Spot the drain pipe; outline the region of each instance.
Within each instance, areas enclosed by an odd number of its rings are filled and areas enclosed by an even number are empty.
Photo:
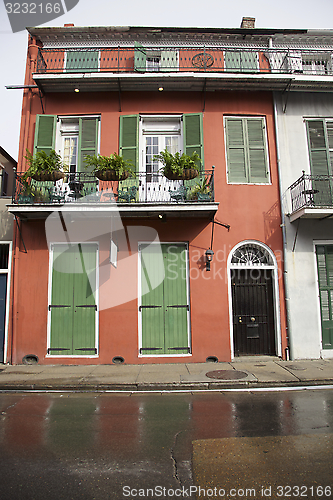
[[[278,119],[276,98],[276,94],[274,91],[273,94],[274,118],[277,157],[278,177],[280,195],[281,203],[281,213],[283,245],[283,257],[284,261],[283,270],[283,278],[285,294],[286,314],[287,342],[287,346],[285,350],[285,354],[286,360],[292,359],[292,354],[290,344],[291,329],[290,320],[290,303],[289,294],[287,262],[287,247],[286,224],[285,226],[286,217],[284,212],[282,196],[282,178],[280,164],[280,151],[279,144],[278,123]]]

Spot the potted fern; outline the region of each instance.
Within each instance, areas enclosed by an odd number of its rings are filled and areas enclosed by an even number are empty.
[[[92,171],[99,180],[106,181],[121,181],[127,179],[130,175],[133,176],[135,175],[133,169],[133,164],[131,160],[125,160],[122,155],[118,155],[117,153],[114,153],[109,156],[98,155],[85,155],[85,161],[86,167],[93,167]]]
[[[22,178],[24,181],[30,178],[34,179],[36,181],[55,181],[59,180],[65,176],[64,171],[68,169],[63,163],[61,157],[57,154],[55,150],[51,150],[49,154],[42,150],[39,151],[33,156],[28,149],[25,158],[27,159],[29,166],[28,170],[25,172]]]
[[[199,156],[195,150],[191,155],[181,154],[178,151],[174,154],[171,153],[166,149],[158,155],[154,155],[154,160],[161,162],[163,166],[161,170],[164,176],[170,180],[189,180],[199,176],[198,163],[200,166],[201,160]]]
[[[207,177],[203,177],[200,181],[196,181],[194,185],[191,188],[188,194],[188,200],[193,201],[210,201],[212,192],[211,190],[210,181]]]

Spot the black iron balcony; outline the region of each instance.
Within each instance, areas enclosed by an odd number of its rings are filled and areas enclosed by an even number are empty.
[[[99,181],[93,174],[84,172],[65,174],[64,179],[54,182],[49,181],[39,182],[32,180],[24,182],[22,178],[23,174],[16,174],[15,185],[12,201],[13,205],[34,205],[35,207],[49,205],[60,205],[72,203],[91,204],[105,204],[116,203],[120,205],[128,205],[135,206],[141,204],[193,204],[214,202],[214,169],[202,171],[196,179],[188,181],[169,180],[159,172],[147,173],[137,173],[135,177],[130,177],[123,181]]]
[[[225,47],[208,47],[203,45],[193,48],[188,46],[155,48],[134,47],[90,48],[53,49],[45,48],[39,50],[36,72],[37,74],[82,73],[144,73],[197,72],[212,73],[216,72],[235,73],[264,73],[319,75],[333,75],[332,60],[332,52],[328,50],[270,49],[262,47],[237,49]]]
[[[318,176],[302,173],[304,174],[289,187],[291,198],[292,214],[304,210],[300,216],[305,216],[314,217],[315,210],[318,212],[318,216],[322,215],[325,216],[325,208],[330,214],[333,208],[333,176],[327,175]]]

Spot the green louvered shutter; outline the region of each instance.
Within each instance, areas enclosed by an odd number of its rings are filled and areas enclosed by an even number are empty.
[[[201,113],[196,114],[183,114],[184,126],[184,150],[185,154],[190,155],[196,151],[199,156],[201,160],[201,164],[198,164],[199,171],[204,170],[204,161],[203,138],[203,117]],[[193,179],[188,181],[184,181],[185,186],[191,189],[191,187],[195,185],[198,179]]]
[[[187,257],[185,244],[161,244],[163,262],[161,262],[159,245],[141,245],[140,251],[141,257],[141,292],[142,296],[140,309],[142,329],[142,343],[141,354],[149,355],[174,354],[185,354],[189,353],[188,321],[189,309],[187,289],[187,275],[186,271]],[[158,284],[155,288],[154,283]]]
[[[241,68],[241,72],[255,72],[259,71],[259,66],[257,53],[244,51],[240,53]]]
[[[175,71],[178,69],[178,51],[167,50],[163,50],[162,52],[161,50],[161,60],[160,71],[164,72]]]
[[[120,118],[120,133],[119,150],[121,155],[127,160],[131,160],[134,166],[136,171],[138,170],[138,139],[139,119],[139,115],[121,115]]]
[[[73,353],[77,355],[92,355],[96,353],[95,346],[95,322],[97,309],[95,300],[96,284],[96,261],[97,245],[85,244],[80,243],[77,247],[75,258],[77,261],[76,265],[80,268],[81,272],[74,273],[73,294],[74,317],[73,330]],[[91,284],[95,288],[93,291]]]
[[[36,118],[35,134],[34,141],[34,155],[39,151],[45,151],[48,155],[55,147],[55,134],[56,128],[57,116],[53,115],[37,115]]]
[[[67,51],[66,64],[66,71],[73,73],[92,72],[98,71],[99,59],[99,51]]]
[[[252,183],[265,183],[269,182],[269,172],[267,163],[266,140],[266,133],[264,120],[260,118],[261,119],[246,119],[247,132],[248,148],[249,174],[249,181]]]
[[[142,331],[142,341],[141,354],[148,355],[153,355],[164,354],[165,350],[164,339],[164,311],[163,290],[164,270],[158,245],[142,245],[140,246],[141,266],[141,304],[140,308]]]
[[[310,159],[311,172],[312,176],[326,176],[330,175],[331,171],[329,163],[329,152],[327,147],[327,143],[325,135],[324,120],[309,120],[307,123],[308,138]],[[332,205],[332,182],[327,178],[325,179],[313,179],[312,184],[312,189],[319,191],[313,197],[315,205]]]
[[[266,138],[266,132],[264,118],[231,118],[227,118],[225,123],[226,129],[227,156],[228,170],[228,181],[236,183],[269,183],[269,170],[267,161]]]
[[[203,133],[203,117],[201,113],[196,114],[183,114],[184,126],[184,151],[186,155],[191,155],[195,150],[199,156],[201,160],[201,164],[200,169],[203,169],[204,163]]]
[[[327,135],[329,151],[330,173],[332,176],[333,168],[333,122],[327,122],[326,125],[327,131]]]
[[[172,245],[162,245],[165,271],[164,288],[165,331],[165,354],[185,354],[189,353],[188,322],[189,306],[187,292],[187,279],[186,266],[187,260],[185,244],[177,244]]]
[[[226,132],[227,154],[228,181],[238,183],[247,183],[246,153],[246,143],[244,127],[242,119],[226,118],[225,124]]]
[[[133,165],[133,170],[138,174],[139,164],[139,149],[138,145],[139,139],[138,132],[139,134],[139,115],[122,115],[120,118],[119,147],[119,154],[123,156],[125,160],[130,160]],[[136,201],[139,199],[139,185],[140,179],[138,175],[135,178],[131,177],[119,183],[119,191],[127,191],[132,188],[136,187],[137,191]]]
[[[93,155],[97,154],[98,140],[98,128],[99,118],[79,118],[79,127],[78,160],[78,172],[87,172],[91,171],[93,167],[85,168],[85,155]]]
[[[333,349],[333,313],[332,309],[333,301],[333,245],[328,245],[326,246],[316,246],[316,249],[318,272],[319,289],[321,312],[322,336],[322,345],[323,349]]]
[[[95,354],[95,323],[96,305],[90,282],[96,283],[96,246],[88,244],[71,245],[66,251],[63,245],[54,245],[53,254],[52,284],[51,303],[49,307],[51,318],[51,337],[49,353],[55,355],[88,355]]]
[[[240,72],[241,70],[241,53],[239,52],[230,51],[226,51],[224,55],[225,68],[227,71],[234,72]]]
[[[49,353],[55,355],[69,355],[73,354],[72,336],[74,315],[73,300],[74,273],[70,271],[73,269],[73,258],[74,254],[70,250],[64,251],[64,245],[54,245],[53,252],[52,281],[51,303],[49,307],[51,318],[51,328]]]
[[[144,72],[146,71],[146,50],[140,43],[136,42],[135,41],[134,50],[134,67],[135,71]]]

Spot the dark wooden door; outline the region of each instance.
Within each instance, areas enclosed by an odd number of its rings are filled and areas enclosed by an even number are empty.
[[[233,327],[235,355],[273,355],[276,353],[275,344],[275,330],[273,292],[273,283],[272,270],[256,268],[258,269],[235,269],[231,270],[232,288]]]

